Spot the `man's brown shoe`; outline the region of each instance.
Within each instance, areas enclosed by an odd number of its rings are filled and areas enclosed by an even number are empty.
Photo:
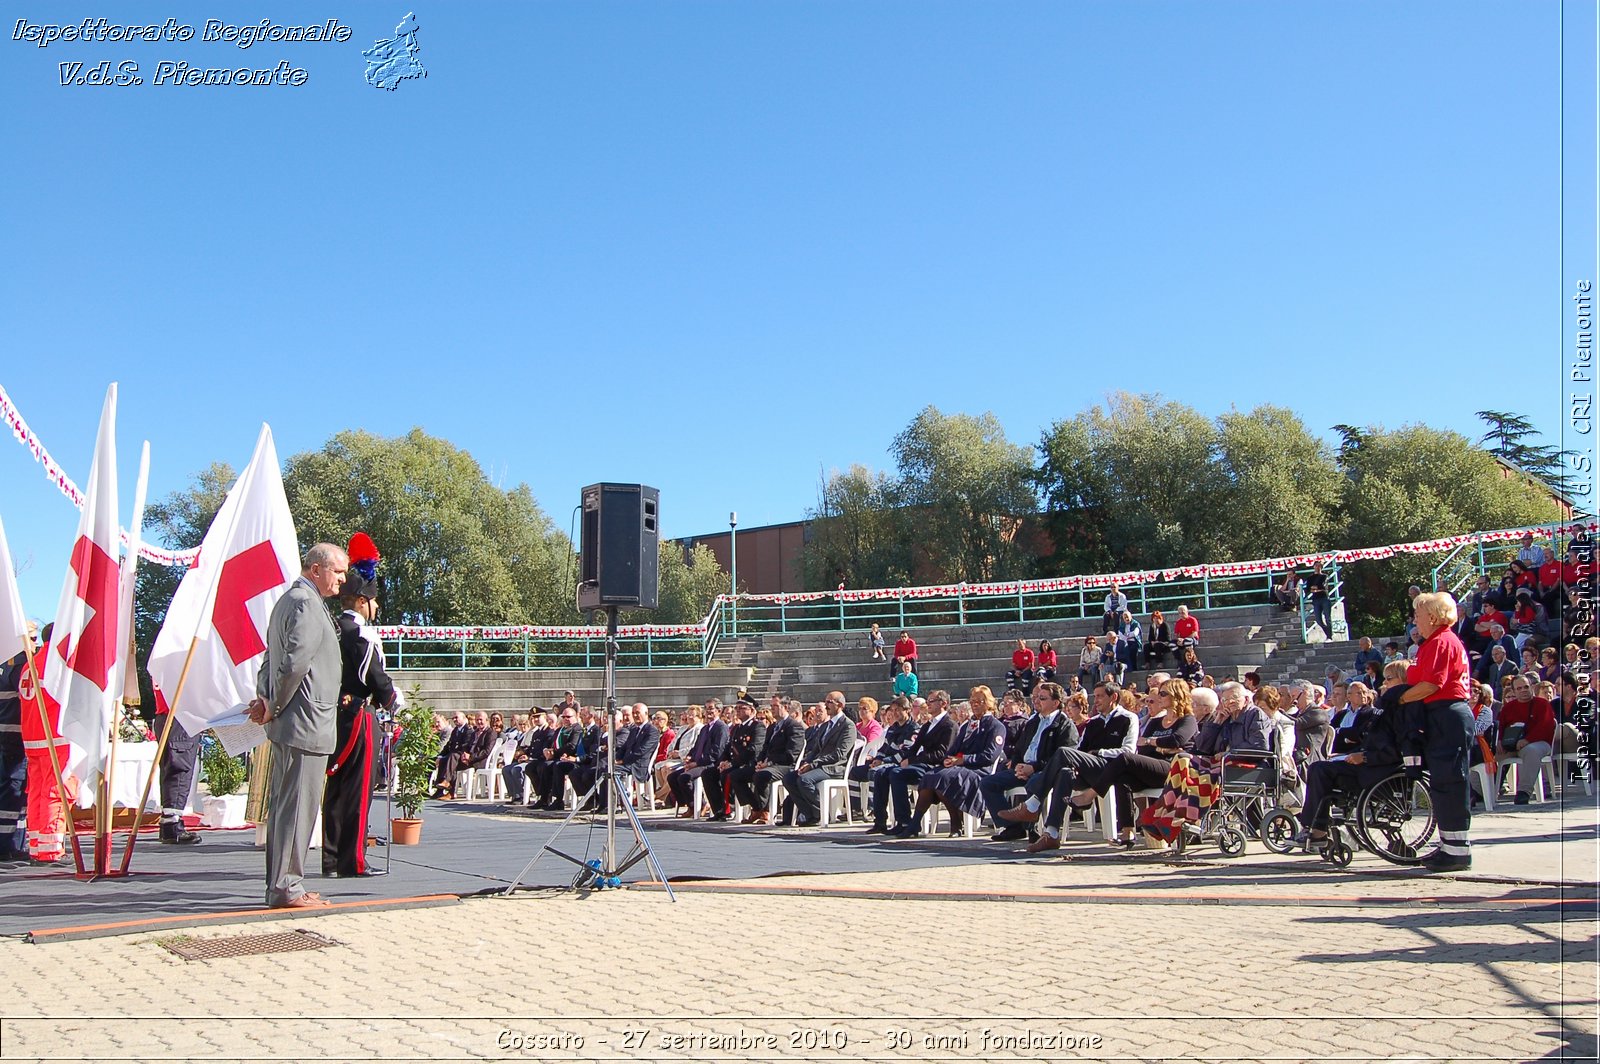
[[[277,909],[298,909],[331,907],[331,903],[312,893],[307,893],[290,900],[272,903],[268,908]]]
[[[763,825],[771,823],[771,815],[769,811],[764,810],[755,813],[751,816],[748,822],[753,825]]]
[[[1000,819],[1009,823],[1032,824],[1038,820],[1038,812],[1029,811],[1025,804],[1000,811],[998,815]]]
[[[1059,838],[1046,834],[1041,834],[1039,839],[1029,845],[1025,851],[1029,853],[1039,853],[1059,849],[1061,844]]]

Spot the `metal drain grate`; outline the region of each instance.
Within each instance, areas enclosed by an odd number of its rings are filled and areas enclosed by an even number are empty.
[[[310,931],[289,932],[204,938],[179,938],[161,942],[164,948],[188,961],[220,959],[254,955],[321,949],[340,944],[336,941]]]

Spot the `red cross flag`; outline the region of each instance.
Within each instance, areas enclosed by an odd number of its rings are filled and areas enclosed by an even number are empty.
[[[254,695],[256,673],[266,648],[264,635],[270,611],[299,571],[298,546],[270,426],[263,425],[252,460],[230,490],[203,539],[197,560],[182,579],[154,643],[148,665],[160,709],[170,707],[185,731],[194,736],[210,727],[243,723],[245,706]]]
[[[113,674],[125,633],[119,632],[119,542],[115,430],[117,386],[114,382],[107,390],[78,530],[54,620],[55,626],[43,678],[46,697],[60,705],[59,732],[73,746],[63,767],[64,775],[76,775],[92,791],[104,766],[117,697]]]
[[[0,524],[0,661],[6,661],[24,650],[27,645],[28,620],[24,612],[7,542],[2,524]]]

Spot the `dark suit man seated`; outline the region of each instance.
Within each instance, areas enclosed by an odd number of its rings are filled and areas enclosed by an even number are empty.
[[[1119,705],[1120,686],[1108,682],[1094,686],[1095,716],[1086,721],[1081,737],[1073,735],[1057,749],[1043,770],[1031,774],[1024,785],[1026,796],[1020,804],[999,814],[999,820],[1034,828],[1042,810],[1049,805],[1045,833],[1059,840],[1073,792],[1082,788],[1104,770],[1111,758],[1135,754],[1140,729],[1137,716]],[[1122,822],[1132,822],[1132,813],[1127,812]]]
[[[732,785],[732,773],[744,770],[752,770],[765,743],[767,729],[765,724],[755,717],[754,703],[742,698],[732,707],[738,722],[729,729],[729,742],[721,758],[708,768],[702,779],[704,791],[711,808],[710,820],[724,823],[729,819],[726,790]]]
[[[1059,684],[1048,682],[1036,686],[1032,698],[1036,714],[1022,729],[998,769],[984,778],[978,787],[991,814],[998,821],[1000,812],[1011,807],[1005,795],[1009,789],[1026,785],[1029,778],[1047,768],[1058,749],[1077,738],[1076,728],[1063,710],[1065,693]],[[993,837],[994,841],[1011,841],[1030,837],[1031,828],[1012,824]]]
[[[772,819],[767,803],[772,784],[779,782],[805,759],[805,731],[801,720],[802,706],[798,701],[789,701],[780,707],[781,718],[769,728],[755,762],[747,768],[734,769],[730,774],[736,799],[750,810],[746,823],[767,824]]]
[[[437,757],[434,781],[436,798],[453,789],[454,774],[452,766],[458,762],[461,754],[471,746],[475,734],[467,714],[458,711],[452,715],[451,729]]]
[[[440,797],[451,798],[457,773],[485,764],[496,733],[491,732],[487,713],[480,712],[473,715],[470,727],[453,729],[439,782]]]
[[[606,772],[608,757],[608,739],[604,714],[600,713],[596,718],[591,743],[586,744],[585,756],[572,774],[573,787],[580,797],[589,794]],[[625,747],[630,735],[631,728],[627,709],[619,706],[614,713],[614,725],[620,760],[620,751]],[[589,799],[586,808],[589,812],[599,809],[599,791]]]
[[[550,745],[542,750],[540,758],[534,762],[534,777],[538,807],[547,810],[561,809],[564,782],[577,768],[585,752],[583,728],[578,723],[576,710],[563,709],[559,719],[559,726]]]
[[[637,702],[627,713],[628,725],[618,725],[617,738],[616,771],[625,773],[641,784],[649,777],[661,732],[651,721],[648,706]],[[597,797],[597,807],[604,810],[610,782],[602,776]]]
[[[693,793],[694,781],[704,776],[723,756],[729,741],[730,731],[727,723],[720,719],[723,711],[713,702],[707,702],[706,717],[699,736],[691,753],[681,766],[668,776],[668,783],[681,817],[688,818],[693,816]],[[720,800],[720,795],[714,796],[707,791],[706,796],[709,805]]]
[[[525,780],[531,792],[533,781],[531,774],[537,760],[542,758],[542,751],[551,745],[555,736],[555,729],[549,716],[542,711],[532,714],[528,727],[520,736],[511,760],[502,770],[502,776],[505,782],[508,799],[514,802],[521,802]]]
[[[896,764],[882,766],[873,773],[874,823],[868,830],[869,835],[891,833],[886,818],[891,801],[895,819],[892,834],[909,835],[915,831],[909,788],[925,775],[941,768],[955,738],[956,724],[949,711],[950,701],[947,691],[940,689],[927,694],[928,720],[922,724]]]
[[[788,795],[784,809],[783,824],[787,826],[792,812],[796,826],[805,827],[820,825],[823,817],[819,787],[823,780],[843,776],[857,736],[855,726],[844,712],[846,701],[842,692],[834,691],[829,693],[824,703],[828,715],[825,721],[817,725],[807,746],[802,763],[785,775],[783,782]]]

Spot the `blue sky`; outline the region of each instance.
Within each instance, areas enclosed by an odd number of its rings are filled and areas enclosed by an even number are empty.
[[[468,450],[506,487],[524,480],[562,528],[583,484],[607,478],[658,485],[667,535],[715,532],[737,508],[742,527],[800,518],[825,471],[859,461],[886,468],[888,441],[924,406],[997,414],[1020,443],[1118,390],[1160,391],[1213,414],[1270,400],[1297,408],[1310,424],[1427,422],[1475,433],[1473,411],[1493,404],[1528,413],[1553,436],[1561,419],[1557,7],[1548,3],[1218,3],[678,2],[424,3],[415,9],[426,77],[386,93],[364,83],[361,52],[406,14],[405,3],[8,4],[0,50],[0,110],[7,115],[0,381],[68,472],[84,481],[103,388],[120,380],[125,511],[140,439],[153,444],[152,498],[182,487],[210,461],[246,462],[260,421],[269,421],[285,458],[351,426],[391,435],[419,426]],[[0,505],[30,611],[51,613],[77,517],[20,447],[0,440]],[[15,20],[70,23],[92,15],[130,21],[344,22],[350,43],[57,43],[44,50],[10,37]],[[310,73],[303,87],[60,87],[56,63],[135,60],[148,83],[159,60],[269,67],[286,58]],[[1569,238],[1592,247],[1593,195],[1568,200]]]

